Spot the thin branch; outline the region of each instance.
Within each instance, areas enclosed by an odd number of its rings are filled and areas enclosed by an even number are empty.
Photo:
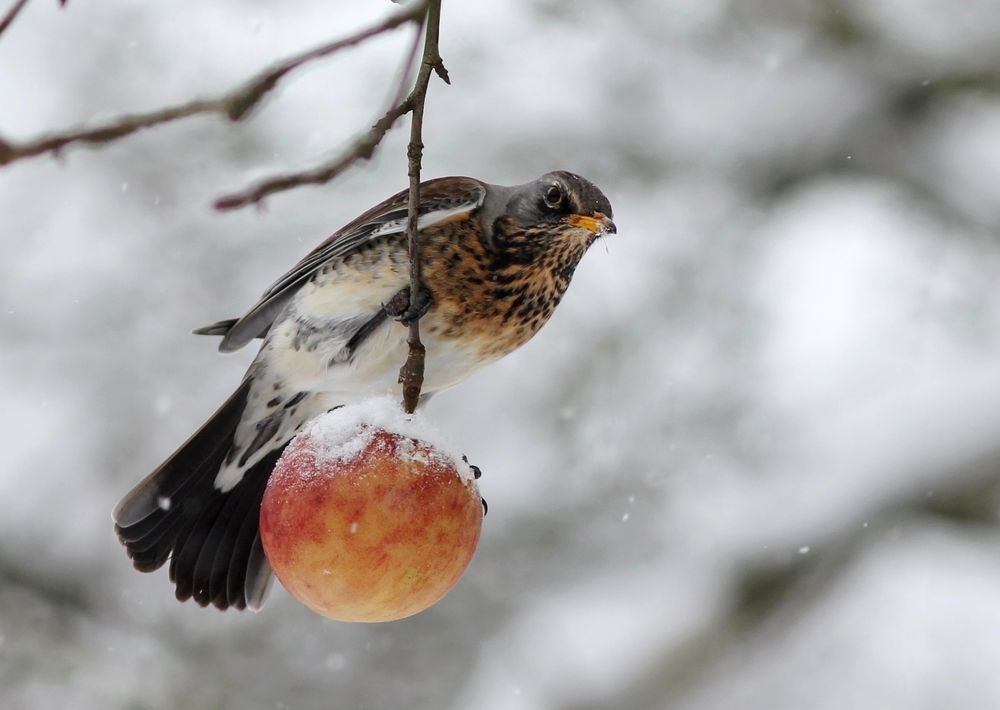
[[[14,21],[21,11],[27,4],[28,0],[17,0],[0,22],[0,35],[2,35]]]
[[[422,62],[414,88],[409,97],[412,103],[411,130],[407,153],[409,182],[407,232],[410,263],[410,304],[418,303],[422,284],[418,226],[420,194],[420,176],[423,146],[422,139],[422,125],[424,104],[432,70],[448,83],[448,77],[439,53],[438,43],[440,18],[440,0],[432,0],[429,6]],[[403,403],[405,411],[412,413],[417,407],[423,382],[426,350],[420,339],[419,318],[410,322],[408,337],[408,356],[400,371],[400,381],[403,386]]]
[[[219,113],[234,121],[242,120],[286,75],[307,63],[360,43],[372,37],[411,22],[422,22],[428,4],[424,1],[415,3],[401,12],[392,14],[383,20],[350,36],[328,43],[286,59],[261,72],[236,88],[217,98],[195,100],[181,105],[150,112],[116,117],[94,128],[82,128],[40,137],[19,145],[7,141],[0,137],[0,166],[22,159],[57,151],[71,143],[107,143],[121,138],[140,130],[183,118],[205,113]]]
[[[419,3],[419,10],[422,14],[413,20],[418,24],[415,40],[405,60],[400,84],[393,98],[393,103],[383,116],[366,132],[358,137],[335,157],[313,168],[279,174],[264,179],[242,190],[224,195],[213,203],[214,208],[221,211],[233,210],[260,203],[270,195],[301,186],[325,184],[341,174],[357,162],[371,159],[384,137],[393,126],[396,120],[412,110],[416,103],[420,81],[419,77],[411,92],[404,99],[404,93],[410,81],[411,68],[427,14],[428,3]],[[422,107],[423,98],[421,94],[420,101]],[[425,39],[425,58],[427,49]],[[436,63],[441,64],[439,56]],[[427,92],[425,83],[423,93]]]
[[[310,184],[324,184],[343,172],[357,161],[370,159],[386,134],[397,120],[410,110],[411,104],[409,97],[392,108],[364,134],[360,136],[336,158],[312,169],[282,174],[264,180],[251,187],[239,192],[226,195],[216,200],[213,205],[215,209],[222,211],[235,209],[258,203],[271,194]]]
[[[219,99],[213,100],[195,100],[185,104],[142,114],[119,116],[98,127],[87,129],[76,129],[65,133],[39,137],[27,143],[19,145],[8,143],[0,137],[0,166],[24,159],[51,152],[55,153],[71,143],[107,143],[124,137],[140,130],[202,113],[210,113],[222,110]]]
[[[251,80],[241,90],[233,91],[226,100],[228,116],[233,120],[239,120],[270,91],[274,88],[280,79],[290,72],[309,62],[329,55],[345,48],[356,45],[374,36],[389,31],[409,22],[422,23],[428,3],[424,0],[415,3],[402,12],[388,16],[383,21],[346,38],[332,42],[302,53],[285,61]]]
[[[401,104],[407,95],[407,89],[411,86],[415,61],[420,47],[421,41],[424,31],[426,15],[423,15],[419,21],[418,27],[414,33],[413,40],[405,58],[401,70],[399,83],[391,101],[391,105],[395,106]]]

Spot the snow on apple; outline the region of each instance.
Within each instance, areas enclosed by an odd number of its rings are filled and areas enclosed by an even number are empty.
[[[260,528],[264,550],[279,580],[293,597],[323,616],[344,621],[388,621],[407,617],[433,605],[454,587],[472,559],[479,537],[484,513],[472,470],[460,455],[453,454],[444,439],[418,415],[405,414],[393,399],[381,398],[346,406],[317,418],[288,445],[270,479],[261,505]]]

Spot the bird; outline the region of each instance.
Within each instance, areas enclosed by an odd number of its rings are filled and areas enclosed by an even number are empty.
[[[312,418],[341,406],[386,393],[399,394],[398,370],[407,356],[407,325],[418,318],[427,355],[420,404],[523,345],[546,323],[563,296],[584,253],[600,237],[617,232],[609,200],[591,181],[561,169],[521,185],[501,186],[462,176],[432,179],[420,184],[417,224],[422,275],[417,299],[411,304],[407,227],[408,190],[401,191],[353,220],[317,246],[272,285],[244,315],[194,330],[196,334],[221,336],[220,351],[233,352],[261,338],[260,349],[237,389],[200,429],[120,500],[113,512],[116,533],[135,569],[151,573],[167,563],[176,598],[206,607],[261,610],[274,578],[260,542],[259,509],[268,479],[285,446]]]

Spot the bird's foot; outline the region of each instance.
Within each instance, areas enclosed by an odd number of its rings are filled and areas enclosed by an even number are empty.
[[[482,475],[481,469],[477,466],[469,462],[467,456],[463,455],[462,459],[469,467],[474,475],[474,479],[478,480]],[[481,501],[483,509],[484,518],[488,512],[488,505],[485,499],[481,497]]]
[[[383,307],[385,313],[405,325],[409,325],[426,314],[433,302],[431,291],[421,284],[418,293],[418,297],[415,304],[411,303],[409,286],[400,289]]]
[[[473,474],[475,479],[477,480],[482,477],[482,472],[480,468],[475,465],[470,463],[467,456],[463,454],[462,458],[463,462],[467,464],[471,470]]]

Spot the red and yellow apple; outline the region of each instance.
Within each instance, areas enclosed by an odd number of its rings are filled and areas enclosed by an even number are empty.
[[[454,587],[471,561],[479,539],[483,516],[480,494],[472,477],[457,470],[462,464],[427,442],[363,424],[352,439],[338,442],[333,454],[307,430],[290,443],[281,457],[267,485],[260,512],[260,533],[264,551],[278,579],[292,596],[321,615],[343,621],[389,621],[407,617],[434,605]]]

